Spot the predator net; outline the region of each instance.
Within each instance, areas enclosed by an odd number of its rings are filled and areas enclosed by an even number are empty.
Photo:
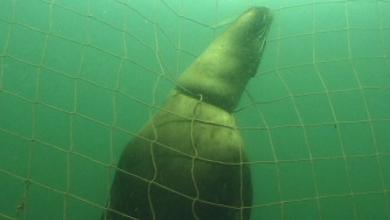
[[[270,7],[274,18],[268,38],[267,46],[257,74],[249,83],[238,108],[234,113],[247,150],[253,183],[252,220],[319,219],[323,220],[352,219],[390,219],[390,1],[308,0],[255,0],[237,1],[207,0],[201,1],[167,0],[0,0],[0,219],[62,219],[66,220],[99,219],[105,209],[119,156],[126,145],[161,107],[169,92],[176,84],[176,78],[232,20],[249,7],[255,5]]]

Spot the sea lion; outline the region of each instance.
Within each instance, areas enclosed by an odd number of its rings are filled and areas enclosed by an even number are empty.
[[[263,7],[253,7],[245,12],[220,36],[208,47],[178,79],[176,87],[162,108],[128,145],[123,151],[117,167],[111,190],[111,196],[102,219],[115,220],[131,219],[152,220],[249,220],[252,202],[252,191],[251,178],[243,141],[236,126],[232,112],[237,105],[248,80],[256,74],[262,52],[265,46],[265,36],[271,22],[269,10]]]

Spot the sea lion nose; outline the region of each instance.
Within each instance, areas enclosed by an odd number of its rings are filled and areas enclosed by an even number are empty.
[[[251,8],[247,11],[238,19],[242,24],[246,24],[247,29],[248,27],[247,33],[249,36],[262,37],[263,37],[269,28],[269,26],[272,22],[272,15],[269,9],[264,7],[255,7]]]
[[[243,16],[251,17],[249,18],[254,20],[256,19],[261,20],[267,19],[266,18],[269,14],[270,16],[270,12],[268,8],[264,7],[253,7],[244,12]]]
[[[189,91],[188,95],[199,94],[203,94],[204,100],[205,101],[218,106],[228,111],[232,111],[236,107],[248,80],[255,75],[265,46],[266,33],[268,32],[272,17],[269,9],[262,7],[253,7],[246,11],[240,16],[228,27],[226,31],[212,42],[202,55],[198,57],[186,71],[179,77],[178,82],[181,88],[185,88],[185,92]]]

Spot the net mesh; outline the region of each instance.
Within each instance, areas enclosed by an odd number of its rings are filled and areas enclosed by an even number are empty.
[[[169,92],[176,84],[175,79],[236,16],[253,4],[272,8],[274,18],[266,49],[257,75],[250,81],[235,115],[248,152],[253,180],[254,199],[252,209],[252,219],[390,219],[390,139],[388,133],[390,126],[390,42],[390,1],[305,0],[281,1],[175,1],[86,0],[82,1],[56,0],[0,0],[0,219],[99,219],[109,196],[110,186],[120,154],[128,141],[137,136],[138,131],[161,107]]]

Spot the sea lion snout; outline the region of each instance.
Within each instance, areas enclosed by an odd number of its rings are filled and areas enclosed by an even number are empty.
[[[204,101],[222,108],[230,112],[236,107],[248,80],[255,75],[263,52],[265,47],[266,35],[272,21],[272,17],[269,9],[262,7],[254,7],[249,9],[240,16],[228,27],[226,31],[212,42],[202,55],[197,58],[192,65],[178,78],[179,90],[193,97],[197,98],[201,95]]]
[[[272,15],[269,9],[264,7],[252,7],[242,14],[237,20],[231,27],[231,29],[236,31],[236,39],[242,43],[250,42],[256,39],[261,40],[266,33],[269,28],[269,26],[272,22]]]
[[[242,14],[242,16],[237,20],[243,20],[241,21],[245,23],[250,25],[247,26],[256,29],[260,28],[264,25],[270,22],[270,18],[271,20],[272,18],[271,14],[268,8],[262,7],[252,7]]]

